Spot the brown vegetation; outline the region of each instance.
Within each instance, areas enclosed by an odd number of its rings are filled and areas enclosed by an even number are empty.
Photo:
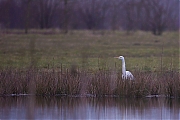
[[[0,95],[8,95],[17,94],[15,95],[24,94],[47,95],[71,95],[69,96],[76,95],[85,96],[89,95],[94,96],[105,96],[128,97],[144,97],[150,95],[164,95],[168,97],[180,97],[180,89],[179,72],[175,71],[170,71],[161,73],[149,72],[134,71],[135,80],[121,80],[121,73],[115,72],[108,70],[100,70],[95,73],[90,72],[86,71],[74,71],[66,69],[67,70],[59,70],[55,69],[41,70],[35,69],[33,68],[24,70],[16,69],[8,69],[0,70]]]

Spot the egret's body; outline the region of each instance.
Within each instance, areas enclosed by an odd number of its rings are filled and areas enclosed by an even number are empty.
[[[134,80],[134,77],[130,71],[126,71],[125,60],[123,56],[118,56],[120,57],[114,57],[119,59],[122,60],[122,79]]]

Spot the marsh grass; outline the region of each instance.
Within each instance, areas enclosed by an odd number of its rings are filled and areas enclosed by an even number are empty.
[[[113,94],[112,90],[114,89],[112,88],[111,87],[111,80],[109,72],[104,70],[105,71],[100,71],[99,69],[99,71],[95,73],[92,75],[92,79],[90,80],[89,80],[87,89],[89,90],[87,91],[88,93],[96,96],[100,96],[111,95]]]
[[[2,95],[21,94],[27,94],[46,95],[56,95],[58,94],[63,95],[63,94],[70,95],[74,95],[79,94],[80,88],[80,81],[79,76],[75,76],[70,73],[67,70],[65,73],[52,71],[43,71],[35,69],[28,69],[24,70],[14,69],[6,69],[0,71],[0,94]]]
[[[163,95],[169,97],[176,97],[176,98],[180,97],[180,87],[179,72],[175,71],[167,71],[162,73],[152,72],[133,71],[134,77],[135,75],[135,80],[122,80],[121,75],[118,71],[104,70],[103,69],[95,72],[82,71],[73,69],[74,70],[64,69],[66,70],[58,69],[52,69],[42,70],[33,68],[29,69],[15,69],[10,68],[6,69],[0,70],[0,95],[8,95],[17,94],[15,95],[23,94],[46,95],[69,95],[84,96],[89,95],[99,97],[109,96],[120,97],[143,97],[151,95]]]
[[[162,81],[164,84],[163,83],[164,87],[163,85],[163,90],[167,96],[172,97],[180,97],[180,79],[179,72],[173,71],[169,71],[171,72],[168,72],[164,74],[163,73]]]
[[[179,32],[167,32],[160,36],[153,36],[151,33],[139,31],[132,33],[134,34],[127,35],[122,31],[117,31],[113,32],[109,31],[105,31],[104,34],[99,34],[98,30],[95,34],[90,31],[73,31],[65,35],[60,33],[60,31],[39,31],[31,30],[29,35],[22,34],[21,31],[12,31],[9,33],[3,33],[0,37],[0,95],[23,94],[48,95],[82,95],[103,96],[134,97],[143,97],[149,95],[164,95],[170,97],[180,97],[179,62],[179,44],[178,42]],[[126,81],[121,79],[121,64],[122,63],[112,58],[118,55],[122,55],[126,55],[126,67],[132,71],[135,77],[135,81]]]

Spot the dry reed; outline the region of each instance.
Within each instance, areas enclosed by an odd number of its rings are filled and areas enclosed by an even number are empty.
[[[82,95],[82,93],[86,93],[84,95],[101,96],[105,96],[128,97],[144,97],[150,95],[163,95],[169,97],[176,97],[176,98],[180,97],[180,87],[179,72],[175,71],[169,71],[161,73],[150,72],[134,71],[135,80],[121,80],[121,74],[117,72],[113,72],[109,70],[100,70],[95,73],[90,72],[86,71],[81,71],[65,69],[65,70],[59,69],[61,70],[54,69],[40,70],[33,68],[24,70],[18,69],[7,68],[7,69],[0,70],[0,95],[24,94],[47,95]]]

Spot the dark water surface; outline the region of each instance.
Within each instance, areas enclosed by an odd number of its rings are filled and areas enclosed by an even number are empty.
[[[57,119],[63,120],[76,119],[89,119],[87,120],[96,119],[113,119],[111,120],[118,119],[116,120],[123,119],[152,119],[150,120],[159,119],[172,119],[172,120],[176,119],[180,119],[180,99],[155,98],[147,98],[139,99],[127,98],[129,99],[121,98],[98,98],[76,97],[45,97],[25,96],[21,96],[17,97],[0,97],[0,119]]]

